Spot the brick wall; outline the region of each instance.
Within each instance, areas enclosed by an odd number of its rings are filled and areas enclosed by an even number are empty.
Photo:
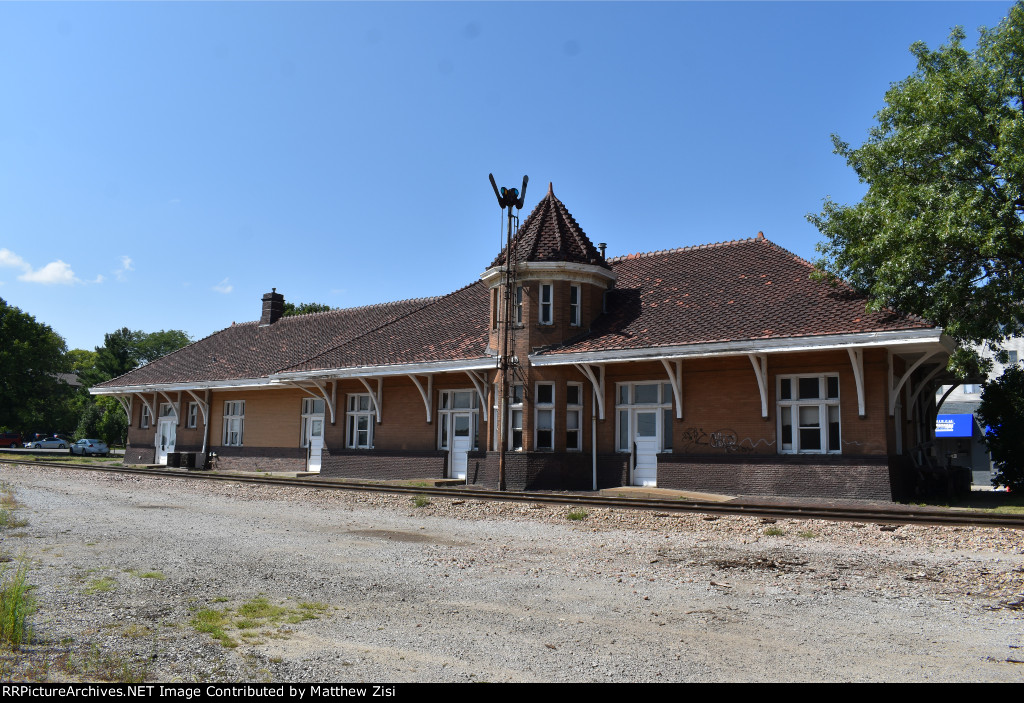
[[[379,450],[361,451],[330,450],[324,449],[320,475],[325,477],[375,479],[384,480],[431,478],[445,478],[447,471],[447,463],[448,451],[395,451]]]
[[[593,470],[590,455],[577,453],[541,452],[507,452],[506,457],[506,489],[511,490],[592,490]],[[497,489],[499,452],[470,452],[468,460],[469,483],[485,488]],[[628,474],[628,457],[623,454],[598,455],[598,488],[622,486]]]
[[[212,452],[217,454],[217,458],[213,467],[217,470],[262,471],[284,472],[299,471],[306,471],[306,449],[299,447],[246,447],[213,447]]]
[[[658,456],[657,485],[662,488],[729,494],[767,495],[892,500],[893,494],[888,457],[869,456],[815,457],[808,456],[738,457],[663,455]]]

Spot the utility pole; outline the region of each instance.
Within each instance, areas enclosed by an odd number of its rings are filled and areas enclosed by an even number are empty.
[[[499,412],[499,446],[498,489],[503,492],[506,488],[506,457],[508,437],[509,373],[518,363],[518,359],[514,358],[513,330],[514,296],[515,292],[516,268],[511,249],[511,242],[514,222],[518,224],[518,216],[512,209],[521,210],[524,202],[528,179],[524,174],[521,192],[515,189],[498,188],[492,174],[488,175],[500,208],[507,211],[507,220],[504,267],[503,275],[504,287],[502,314],[499,323],[499,333],[498,367],[500,379]]]

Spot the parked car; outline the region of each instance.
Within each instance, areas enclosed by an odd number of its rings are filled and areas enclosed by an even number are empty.
[[[109,448],[103,441],[96,439],[82,439],[70,446],[70,453],[73,454],[107,456],[109,452]]]
[[[49,438],[34,440],[26,444],[26,448],[35,449],[53,449],[51,448],[66,449],[70,443],[67,440],[59,438],[54,438]]]
[[[2,432],[0,435],[0,447],[17,448],[23,445],[23,440],[20,432]]]

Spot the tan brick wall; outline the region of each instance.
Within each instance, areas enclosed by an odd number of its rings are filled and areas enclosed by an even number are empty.
[[[213,392],[210,405],[211,421],[210,447],[218,447],[223,445],[223,427],[224,405],[225,401],[245,401],[245,413],[243,429],[243,447],[299,447],[301,442],[301,415],[302,399],[309,396],[296,388],[280,389],[238,390],[220,390]]]

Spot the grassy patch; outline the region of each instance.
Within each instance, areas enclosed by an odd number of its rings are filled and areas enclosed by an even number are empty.
[[[407,481],[403,484],[410,487],[430,487],[431,484],[425,481]]]
[[[14,528],[27,526],[28,520],[17,516],[16,512],[22,505],[15,499],[14,490],[7,482],[0,484],[0,528]]]
[[[0,639],[16,650],[23,644],[29,643],[32,638],[32,631],[28,621],[29,616],[35,611],[35,604],[30,592],[32,587],[27,583],[28,562],[23,556],[13,568],[7,564],[0,564]]]
[[[85,592],[89,594],[113,591],[116,586],[116,580],[110,577],[100,577],[102,578],[93,579],[86,585]]]
[[[807,539],[813,539],[817,537],[817,534],[810,530],[805,530],[798,533],[799,537]]]
[[[237,647],[240,639],[245,644],[262,644],[267,638],[284,639],[292,632],[285,626],[319,618],[330,610],[330,605],[317,602],[301,602],[294,606],[272,604],[266,597],[261,596],[245,602],[236,609],[226,608],[220,610],[209,608],[199,610],[190,623],[197,631],[207,633],[220,641],[226,647]]]
[[[425,507],[431,504],[431,501],[425,496],[421,495],[417,495],[412,498],[412,502],[415,507]]]
[[[125,572],[140,578],[147,579],[165,580],[166,576],[158,570],[142,572],[138,570],[130,569]]]
[[[767,536],[782,536],[786,534],[786,532],[780,528],[776,527],[770,527],[764,530],[763,534]]]
[[[569,511],[566,516],[569,520],[576,521],[582,521],[588,517],[588,511],[581,509],[577,508]]]
[[[77,663],[77,669],[91,680],[97,680],[121,683],[140,683],[146,681],[149,676],[149,664],[143,660],[135,662],[126,659],[117,654],[105,653],[98,646],[93,645],[88,655]]]

